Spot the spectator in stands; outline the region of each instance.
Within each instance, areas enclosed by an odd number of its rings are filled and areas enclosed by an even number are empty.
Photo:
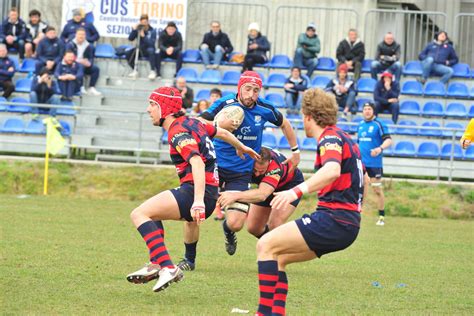
[[[452,76],[454,72],[452,68],[458,62],[458,58],[454,49],[448,38],[447,34],[444,30],[436,34],[434,41],[428,44],[419,55],[423,70],[422,77],[420,81],[424,84],[430,75],[438,75],[442,76],[440,80],[442,83],[446,84]]]
[[[40,71],[39,75],[34,76],[31,84],[30,101],[32,103],[56,105],[60,104],[58,98],[54,96],[55,92],[54,87],[53,78],[46,67],[45,67]],[[39,107],[33,107],[32,110],[34,120],[39,119]],[[49,115],[54,116],[56,115],[56,109],[52,107],[49,111]]]
[[[24,55],[25,43],[28,37],[28,34],[25,22],[19,17],[18,12],[16,8],[11,8],[8,16],[3,22],[0,29],[0,43],[5,43],[7,46],[7,50],[12,48],[18,51],[21,59],[23,59]]]
[[[460,141],[461,146],[463,149],[467,149],[471,144],[474,140],[474,118],[472,118],[467,126],[465,131]]]
[[[93,45],[100,37],[99,33],[95,27],[92,23],[86,21],[84,17],[83,10],[81,9],[75,9],[71,12],[73,13],[73,18],[67,22],[67,23],[64,27],[60,37],[63,42],[67,43],[74,39],[77,29],[81,27],[86,30],[86,38],[89,43]]]
[[[301,33],[298,38],[296,52],[295,50],[294,62],[293,66],[301,69],[307,66],[307,75],[310,79],[318,63],[317,55],[319,54],[320,50],[320,41],[316,33],[316,28],[314,23],[310,23],[307,27],[305,33]]]
[[[29,35],[26,40],[25,47],[25,57],[28,58],[34,57],[35,50],[42,38],[44,38],[48,24],[41,20],[41,14],[38,10],[34,9],[29,12],[29,21],[26,25]]]
[[[384,37],[384,39],[377,47],[375,59],[371,64],[371,75],[374,80],[377,80],[377,74],[383,71],[388,71],[395,75],[396,81],[400,82],[402,67],[400,61],[400,45],[395,41],[392,33],[388,32]]]
[[[285,102],[288,108],[287,113],[298,114],[301,108],[301,104],[303,96],[303,92],[307,89],[308,83],[306,79],[301,76],[301,69],[297,67],[292,67],[291,71],[291,75],[287,79],[284,85],[285,95]]]
[[[358,37],[357,31],[354,29],[350,29],[348,33],[348,37],[340,42],[337,48],[336,54],[338,62],[338,66],[344,62],[348,67],[349,71],[354,71],[354,81],[357,82],[360,77],[362,62],[365,56],[365,45]]]
[[[182,50],[183,46],[182,37],[181,33],[178,31],[175,22],[168,22],[166,28],[159,34],[158,47],[159,51],[156,55],[156,63],[157,75],[161,77],[161,63],[162,59],[167,58],[176,59],[176,70],[175,77],[181,68],[182,64]]]
[[[381,75],[381,79],[377,83],[374,90],[374,99],[376,107],[376,115],[378,115],[387,109],[392,115],[392,121],[396,124],[398,120],[399,110],[399,101],[400,87],[398,82],[393,80],[393,76],[390,72],[385,72]]]
[[[227,34],[222,32],[220,22],[214,20],[211,24],[211,31],[205,34],[200,47],[200,51],[204,65],[208,69],[212,68],[217,69],[219,66],[223,58],[225,59],[233,50],[233,47],[231,43]],[[215,60],[214,61],[213,65],[211,65],[211,59]]]
[[[204,99],[203,99],[199,101],[198,101],[196,105],[193,109],[193,112],[196,114],[200,114],[202,113],[210,107],[210,102]]]
[[[265,36],[260,33],[260,29],[258,23],[254,22],[249,24],[248,31],[249,32],[248,39],[248,43],[247,52],[244,59],[243,67],[242,72],[248,70],[252,70],[255,64],[263,64],[267,62],[267,53],[270,49],[270,44]]]
[[[183,104],[183,108],[187,109],[191,108],[193,103],[194,97],[193,89],[187,86],[186,79],[183,77],[178,77],[176,80],[175,86],[179,91],[181,93]]]
[[[209,100],[211,106],[216,100],[222,98],[222,92],[221,90],[217,88],[214,88],[210,90],[210,98]]]
[[[357,110],[357,105],[355,101],[356,95],[355,85],[353,80],[348,77],[348,67],[345,63],[338,65],[337,73],[337,77],[329,82],[328,83],[325,89],[325,91],[333,93],[336,97],[336,100],[340,111],[343,111],[344,115],[348,115],[349,111],[353,114],[356,114]]]
[[[15,88],[13,82],[12,84],[12,79],[15,73],[15,65],[12,59],[8,57],[8,52],[6,44],[0,44],[0,87],[3,88],[3,97],[7,98],[11,95]]]
[[[132,31],[128,36],[129,41],[133,41],[139,37],[139,46],[137,42],[140,57],[144,57],[148,58],[150,65],[150,72],[148,78],[153,81],[157,76],[156,71],[155,45],[156,39],[156,31],[149,23],[149,18],[147,14],[142,14],[140,17],[140,23],[134,26]],[[135,62],[137,49],[136,48],[126,51],[126,57],[129,65],[133,70],[129,75],[129,77],[135,78],[138,76],[138,72],[135,68]]]
[[[56,65],[60,63],[64,52],[64,45],[61,40],[57,37],[57,33],[55,27],[49,26],[46,30],[45,36],[39,43],[37,47],[36,54],[37,60],[35,68],[35,73],[38,74],[44,66],[52,73],[53,73]]]
[[[100,71],[98,67],[94,63],[94,47],[90,43],[86,41],[86,32],[84,28],[79,28],[76,30],[76,34],[75,38],[66,45],[66,50],[69,50],[75,53],[76,58],[76,62],[80,63],[83,67],[84,71],[84,75],[89,75],[91,76],[88,90],[86,90],[83,81],[81,87],[81,94],[88,94],[96,96],[100,96],[102,94],[94,88],[98,80]]]
[[[55,75],[58,81],[60,90],[62,95],[61,100],[72,101],[73,95],[79,91],[82,83],[84,73],[83,66],[79,63],[75,61],[76,56],[73,51],[66,51],[63,58],[62,62],[56,66]]]
[[[385,214],[384,209],[384,195],[382,186],[383,166],[383,151],[392,145],[392,140],[387,127],[384,122],[375,117],[375,108],[374,104],[369,102],[364,104],[363,109],[363,120],[359,123],[358,132],[358,142],[361,154],[362,162],[366,168],[367,173],[370,179],[370,183],[377,196],[377,204],[379,212],[379,219],[375,225],[384,226],[384,218]]]

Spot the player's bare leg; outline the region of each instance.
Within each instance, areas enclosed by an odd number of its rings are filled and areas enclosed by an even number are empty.
[[[248,232],[258,238],[259,238],[269,231],[269,227],[267,225],[270,215],[271,211],[271,207],[267,207],[254,204],[251,204],[248,215],[246,220],[246,224]]]
[[[376,178],[370,178],[371,188],[372,186],[373,190],[377,197],[377,205],[379,212],[379,220],[377,221],[377,225],[380,226],[384,226],[384,218],[385,214],[384,207],[384,200],[385,200],[382,183],[382,179]]]

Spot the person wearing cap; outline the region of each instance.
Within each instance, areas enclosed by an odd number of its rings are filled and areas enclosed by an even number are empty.
[[[203,38],[202,42],[200,46],[200,53],[204,64],[207,69],[217,69],[221,63],[222,59],[225,59],[228,55],[232,53],[233,47],[227,34],[222,32],[220,22],[216,21],[212,21],[210,27],[211,25],[211,31],[205,34]],[[214,62],[211,66],[211,58]]]
[[[307,75],[310,79],[318,63],[318,59],[317,56],[320,52],[320,41],[316,33],[316,27],[314,23],[309,23],[306,29],[306,32],[299,35],[297,43],[297,46],[294,57],[294,66],[303,69],[305,66],[307,69]]]
[[[337,48],[336,53],[336,57],[338,61],[338,66],[343,63],[347,65],[349,70],[354,72],[354,79],[356,83],[360,77],[361,72],[362,62],[365,57],[365,45],[358,36],[357,30],[351,28],[348,33],[348,37],[340,42]]]
[[[44,67],[39,74],[34,76],[31,85],[30,99],[30,103],[39,104],[43,104],[58,105],[59,101],[55,94],[54,82],[53,78],[48,69]],[[39,118],[40,108],[36,107],[32,107],[33,120],[38,120]],[[48,112],[50,116],[56,116],[56,108],[51,108]]]
[[[42,68],[45,67],[53,74],[55,66],[60,63],[63,56],[65,47],[63,42],[57,37],[57,33],[55,27],[49,26],[46,30],[45,36],[39,43],[37,47],[36,54],[37,61],[35,67],[35,74],[39,74]]]
[[[394,36],[391,32],[387,32],[384,37],[384,40],[378,44],[376,52],[375,59],[371,64],[371,77],[375,80],[377,80],[377,74],[383,71],[388,71],[395,75],[396,81],[400,82],[402,67],[400,61],[400,45],[394,40]]]
[[[381,76],[381,78],[375,86],[374,91],[374,99],[376,107],[376,116],[386,111],[390,112],[392,115],[392,121],[396,124],[398,120],[399,112],[399,102],[400,86],[398,82],[393,80],[393,75],[389,72],[384,72]]]
[[[14,62],[8,55],[7,45],[0,43],[0,86],[3,90],[3,97],[8,99],[15,89],[15,85],[13,84],[12,79],[16,71]]]
[[[249,24],[248,29],[249,35],[248,33],[247,51],[244,60],[242,72],[248,70],[252,70],[256,64],[263,64],[267,62],[268,58],[267,53],[270,49],[270,44],[266,37],[261,34],[259,25],[255,22]]]
[[[39,10],[34,9],[29,12],[29,21],[26,25],[29,35],[26,40],[25,47],[25,57],[30,58],[34,56],[35,50],[40,41],[44,38],[45,34],[48,24],[41,20],[41,14]]]
[[[370,179],[370,183],[377,197],[377,202],[379,218],[376,224],[379,226],[383,226],[385,224],[384,219],[385,214],[384,210],[385,200],[382,187],[383,165],[383,151],[392,145],[392,140],[387,127],[384,122],[376,117],[375,105],[370,102],[364,104],[363,109],[363,119],[359,124],[358,128],[357,141],[359,145],[363,163]]]
[[[182,50],[183,46],[182,35],[177,29],[175,22],[170,21],[167,25],[165,29],[159,34],[158,45],[159,50],[156,54],[156,68],[157,76],[160,77],[161,75],[161,63],[162,59],[169,58],[176,60],[176,70],[175,77],[177,73],[178,73],[182,66]]]
[[[339,64],[337,71],[337,77],[330,81],[328,83],[324,90],[333,93],[336,97],[336,101],[341,112],[342,110],[345,116],[350,112],[355,115],[357,111],[357,105],[355,100],[357,93],[355,86],[354,81],[348,77],[348,68],[346,64]]]
[[[156,31],[149,23],[149,17],[147,14],[143,14],[140,16],[140,20],[138,24],[134,26],[132,31],[129,35],[128,40],[133,42],[139,35],[139,56],[148,58],[150,66],[150,71],[148,79],[153,80],[157,77],[156,70],[156,59],[155,55]],[[135,70],[136,48],[127,50],[125,54],[128,64],[133,70],[128,76],[135,79],[138,75],[138,71]]]
[[[126,277],[129,282],[136,284],[146,283],[154,279],[159,279],[153,288],[154,293],[165,289],[168,285],[183,280],[183,272],[172,260],[164,241],[165,230],[162,221],[174,220],[179,221],[184,221],[198,225],[212,214],[218,197],[218,188],[219,180],[217,174],[216,154],[212,142],[212,138],[219,138],[231,145],[234,151],[241,155],[247,154],[253,159],[261,158],[256,152],[241,143],[233,134],[226,130],[185,116],[182,110],[182,99],[178,89],[171,87],[160,87],[151,93],[147,110],[154,126],[159,126],[168,132],[168,140],[171,160],[176,168],[180,183],[179,187],[161,192],[150,198],[132,211],[130,215],[131,220],[144,240],[149,250],[149,263],[142,268],[130,274]]]
[[[25,43],[29,36],[26,26],[25,22],[19,17],[18,11],[15,7],[11,8],[8,16],[2,23],[0,27],[0,43],[3,43],[7,45],[7,49],[14,49],[18,52],[21,59],[25,58],[24,57],[25,49]]]
[[[421,61],[423,72],[420,81],[424,84],[430,75],[442,76],[440,80],[443,84],[447,83],[454,73],[453,66],[458,63],[458,58],[454,49],[448,38],[447,34],[444,30],[435,35],[434,41],[428,44],[419,55],[419,60]]]
[[[86,38],[89,43],[93,45],[95,42],[99,40],[100,36],[98,32],[93,23],[87,22],[84,17],[83,10],[78,8],[72,11],[73,18],[67,22],[63,29],[60,37],[62,41],[66,44],[70,41],[74,39],[77,29],[81,27],[86,30]]]

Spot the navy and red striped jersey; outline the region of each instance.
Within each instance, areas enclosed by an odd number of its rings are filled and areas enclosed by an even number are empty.
[[[272,149],[271,152],[271,159],[266,171],[265,174],[261,175],[258,177],[252,176],[252,183],[259,184],[263,182],[268,184],[277,190],[293,180],[297,176],[301,175],[302,176],[301,171],[297,168],[290,173],[289,171],[292,163],[284,164],[282,163],[287,159],[284,155],[279,152]]]
[[[315,166],[316,171],[330,161],[337,162],[341,167],[341,172],[340,177],[333,182],[322,189],[318,193],[318,209],[324,209],[332,211],[352,211],[360,214],[363,195],[363,184],[364,186],[363,168],[360,151],[357,144],[344,132],[335,126],[327,126],[319,138]]]
[[[177,173],[180,179],[180,183],[193,183],[192,168],[188,161],[195,155],[199,155],[205,164],[205,176],[207,185],[215,186],[219,185],[218,173],[217,169],[216,156],[212,139],[216,135],[217,130],[213,125],[204,123],[196,119],[183,116],[176,119],[170,126],[168,133],[168,142],[170,146],[170,156],[172,161],[176,168]]]

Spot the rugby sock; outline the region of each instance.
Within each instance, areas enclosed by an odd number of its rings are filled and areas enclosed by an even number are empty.
[[[273,298],[276,284],[278,280],[278,264],[276,260],[269,260],[267,261],[258,261],[258,269],[259,289],[260,293],[259,304],[258,308],[257,315],[271,315],[272,313]]]
[[[286,301],[288,290],[288,283],[287,276],[285,271],[278,271],[278,281],[275,288],[275,292],[274,297],[272,311],[272,316],[284,316],[286,313],[285,304],[286,306]]]
[[[197,242],[197,241],[193,243],[184,243],[185,247],[185,259],[192,263],[195,263],[196,254]]]
[[[259,239],[268,232],[269,232],[269,228],[268,225],[265,225],[264,231],[259,235],[255,237],[257,237]]]
[[[150,262],[154,264],[159,264],[162,268],[167,267],[172,268],[174,266],[168,253],[166,247],[164,243],[164,229],[161,221],[147,221],[141,225],[137,229],[145,241],[149,249],[150,255]]]
[[[227,224],[227,220],[224,220],[223,223],[223,227],[224,231],[226,234],[230,234],[233,233],[230,229]]]
[[[379,216],[384,217],[385,215],[385,211],[383,210],[379,210]]]

